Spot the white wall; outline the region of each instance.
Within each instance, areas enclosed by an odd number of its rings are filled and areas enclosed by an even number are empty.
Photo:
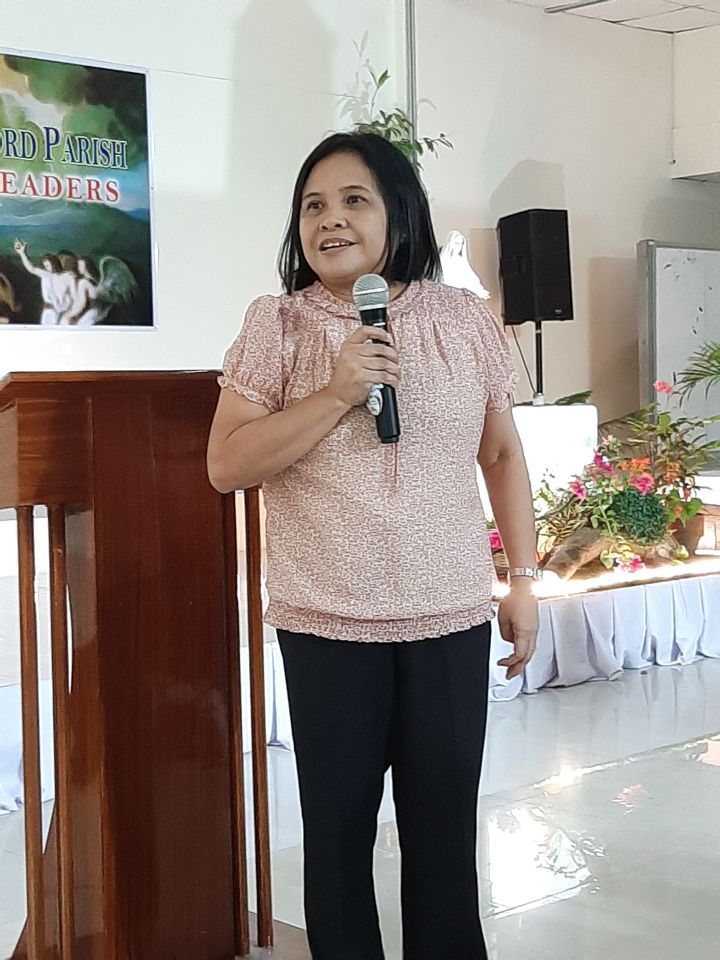
[[[386,100],[404,100],[403,0],[122,0],[63,0],[61,16],[54,0],[0,0],[3,45],[7,47],[149,68],[155,160],[155,220],[158,263],[158,330],[151,332],[0,330],[0,372],[12,369],[198,368],[216,366],[240,323],[245,306],[257,293],[278,288],[274,259],[285,222],[293,179],[304,155],[324,133],[338,126],[338,96],[353,85],[357,59],[351,43],[369,31],[368,55],[377,68],[389,67],[393,77]],[[550,16],[528,6],[491,0],[417,0],[419,92],[437,107],[421,106],[421,133],[447,132],[456,148],[426,162],[425,172],[440,238],[453,226],[469,235],[473,261],[485,282],[497,293],[496,220],[504,214],[532,206],[564,206],[570,211],[576,321],[546,326],[546,393],[550,398],[591,387],[605,417],[627,411],[638,402],[635,242],[645,238],[700,245],[720,245],[720,185],[671,181],[672,38],[568,15]],[[531,330],[523,327],[519,335],[533,366]]]
[[[566,15],[550,16],[530,7],[491,0],[418,0],[419,96],[431,98],[437,109],[421,108],[422,134],[448,133],[456,150],[426,164],[425,171],[440,238],[453,226],[469,236],[472,261],[486,284],[497,294],[497,250],[494,229],[499,216],[531,207],[556,207],[569,209],[576,320],[571,323],[545,325],[546,395],[551,398],[591,388],[605,418],[632,410],[638,403],[635,243],[645,238],[697,245],[720,245],[720,189],[719,185],[671,181],[672,37]],[[532,324],[520,328],[521,343],[533,371]]]
[[[279,289],[274,262],[286,220],[294,177],[305,155],[325,134],[339,127],[339,96],[353,87],[358,59],[352,44],[369,32],[367,55],[377,70],[389,68],[393,78],[387,89],[388,98],[404,92],[404,56],[402,23],[395,0],[65,0],[0,0],[1,47],[150,69],[151,132],[154,143],[155,235],[157,250],[158,330],[137,332],[0,329],[0,374],[10,370],[215,368],[240,325],[246,304],[258,294]]]

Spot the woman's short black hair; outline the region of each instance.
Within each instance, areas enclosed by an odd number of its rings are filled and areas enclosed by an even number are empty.
[[[364,162],[374,177],[384,201],[387,214],[387,260],[381,272],[387,281],[406,282],[422,279],[438,279],[441,274],[439,255],[426,192],[413,166],[397,147],[378,135],[361,132],[335,133],[321,142],[304,161],[295,184],[289,222],[281,247],[278,266],[285,291],[291,293],[306,288],[319,279],[304,257],[300,237],[300,219],[303,193],[311,172],[319,162],[335,154],[355,154]]]

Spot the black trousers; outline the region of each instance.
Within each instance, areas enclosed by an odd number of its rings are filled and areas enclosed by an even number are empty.
[[[364,643],[337,641],[278,630],[286,673],[304,828],[305,921],[313,960],[384,960],[373,882],[373,851],[385,771],[391,766],[402,863],[401,893],[404,960],[487,960],[480,922],[476,866],[477,797],[486,725],[490,631],[487,624],[436,639],[405,643]]]

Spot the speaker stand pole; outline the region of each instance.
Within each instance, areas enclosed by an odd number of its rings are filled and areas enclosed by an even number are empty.
[[[536,367],[536,390],[533,397],[533,405],[544,405],[544,391],[543,358],[542,323],[539,321],[535,321],[535,345]]]

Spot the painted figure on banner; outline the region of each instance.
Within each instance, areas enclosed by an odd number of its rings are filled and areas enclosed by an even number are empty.
[[[13,287],[10,281],[4,274],[0,274],[0,324],[7,324],[11,322],[13,315],[18,311],[18,306]]]
[[[0,275],[5,279],[0,289],[1,330],[15,325],[47,327],[128,328],[153,326],[153,271],[147,81],[145,72],[19,55],[0,51]]]
[[[41,266],[34,265],[27,254],[27,243],[17,239],[14,244],[14,248],[27,272],[40,280],[42,299],[42,311],[39,323],[44,326],[56,326],[64,314],[70,307],[72,300],[72,279],[64,269],[59,256],[51,254],[45,254],[42,259]]]
[[[78,277],[73,303],[63,322],[68,324],[89,327],[102,323],[115,305],[130,303],[138,294],[138,284],[128,266],[119,258],[107,256],[101,259],[99,269],[90,257],[80,258],[77,262]]]

